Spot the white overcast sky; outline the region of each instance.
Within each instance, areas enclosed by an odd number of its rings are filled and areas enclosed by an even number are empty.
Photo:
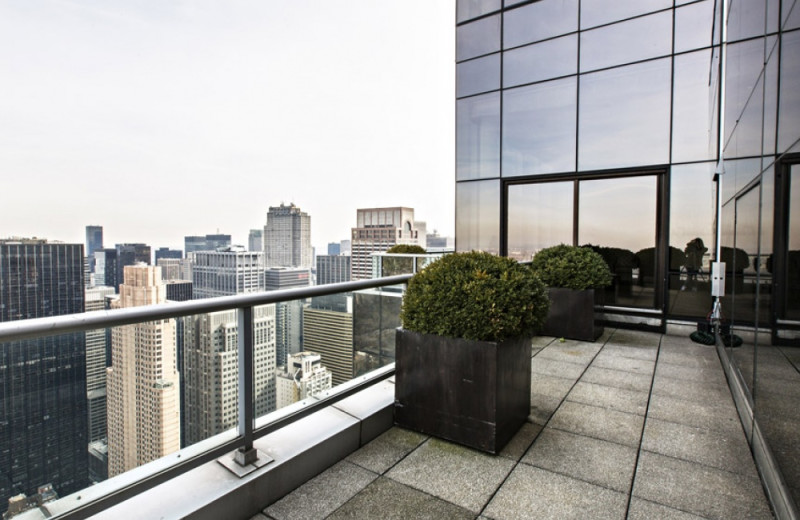
[[[319,249],[329,242],[348,238],[359,207],[403,206],[415,207],[416,217],[447,236],[454,233],[454,3],[449,0],[0,0],[0,236],[35,236],[70,242],[84,242],[86,224],[103,225],[106,246],[129,241],[183,249],[183,236],[218,232],[232,234],[234,242],[246,244],[248,229],[263,227],[269,205],[294,202],[312,216],[312,243]]]

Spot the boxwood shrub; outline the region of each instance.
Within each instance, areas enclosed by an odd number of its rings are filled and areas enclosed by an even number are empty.
[[[382,276],[390,276],[409,273],[413,272],[413,258],[407,257],[382,257]],[[386,253],[403,254],[425,254],[426,250],[418,245],[398,244],[386,250]]]
[[[550,303],[543,283],[530,269],[510,259],[480,252],[448,254],[424,268],[410,280],[404,296],[401,317],[403,328],[421,333],[483,341],[498,341],[520,337],[531,337],[540,330],[547,316]]]
[[[540,250],[532,259],[531,268],[548,287],[566,288],[580,290],[605,287],[611,284],[612,276],[609,268],[602,256],[587,247],[579,247],[562,244]]]

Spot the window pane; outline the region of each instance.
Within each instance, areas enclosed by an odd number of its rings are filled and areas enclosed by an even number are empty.
[[[788,257],[785,261],[784,281],[785,279],[785,313],[784,318],[796,321],[800,321],[800,165],[793,165],[791,169],[789,199],[789,210],[787,232],[787,241]]]
[[[716,156],[717,129],[717,108],[715,91],[709,84],[710,77],[716,74],[718,63],[718,50],[709,49],[675,57],[674,74],[672,162],[683,162],[712,159]]]
[[[669,136],[671,59],[664,59],[585,75],[581,77],[579,124],[579,151],[578,164],[579,170],[587,170],[650,164],[667,163],[669,158]]]
[[[727,37],[729,42],[740,40],[778,31],[778,6],[779,0],[731,0],[728,14]],[[765,19],[767,25],[765,33]]]
[[[487,94],[457,101],[457,137],[457,180],[463,180],[493,177],[499,177],[500,143],[500,96],[499,92]]]
[[[579,181],[579,206],[578,245],[594,245],[610,265],[615,276],[614,284],[605,292],[605,305],[614,305],[653,308],[655,304],[655,263],[656,257],[655,244],[657,185],[655,176],[643,176],[611,179]]]
[[[783,154],[800,136],[800,57],[800,31],[782,34],[780,85],[780,106],[778,114],[779,122],[778,152]],[[795,5],[794,11],[800,11],[800,5]]]
[[[500,88],[500,53],[460,63],[457,66],[457,96],[461,97],[498,89]]]
[[[578,18],[577,2],[573,0],[544,0],[505,12],[503,32],[503,48],[509,48],[549,38],[576,31]]]
[[[672,0],[667,0],[581,0],[581,29],[592,27],[667,8],[672,7]]]
[[[504,52],[503,61],[503,87],[509,87],[577,73],[577,35],[570,35]]]
[[[710,262],[715,246],[714,238],[715,234],[714,221],[716,198],[715,184],[712,179],[715,169],[715,162],[689,165],[673,166],[671,170],[670,187],[670,229],[669,244],[674,256],[680,257],[679,252],[683,252],[683,264],[670,265],[668,307],[670,315],[705,318],[712,304],[710,289],[709,270]]]
[[[500,49],[500,15],[495,15],[456,28],[456,52],[457,60],[460,61],[496,51]]]
[[[465,251],[478,250],[499,254],[500,180],[492,180],[490,181],[468,182],[456,183],[456,251]]]
[[[457,23],[459,23],[500,9],[501,5],[501,0],[457,0]]]
[[[785,2],[783,13],[782,30],[786,31],[794,29],[800,28],[800,5],[795,1],[793,6],[789,6]],[[788,7],[793,7],[790,11]]]
[[[573,223],[574,181],[542,183],[510,186],[508,196],[508,256],[521,261],[530,261],[533,255],[543,248],[563,243],[573,244]]]
[[[512,176],[574,171],[575,165],[576,77],[568,78],[505,91],[503,103],[503,177]]]
[[[580,70],[583,72],[670,54],[672,46],[672,15],[671,11],[644,17],[604,27],[581,33]]]
[[[675,10],[675,52],[679,52],[711,46],[714,40],[714,33],[718,34],[715,22],[715,0],[706,0],[705,1],[693,4]]]

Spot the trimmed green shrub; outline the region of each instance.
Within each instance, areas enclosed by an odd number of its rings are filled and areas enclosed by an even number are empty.
[[[602,256],[588,248],[567,245],[562,244],[540,250],[533,258],[531,268],[548,287],[566,288],[580,290],[605,287],[611,284],[612,276],[608,266]]]
[[[382,276],[391,276],[401,274],[413,273],[413,258],[405,257],[382,257]],[[386,253],[401,254],[425,254],[426,250],[420,246],[416,245],[401,244],[397,244],[386,251]]]
[[[427,251],[422,247],[418,245],[401,244],[397,244],[388,249],[385,253],[404,254],[426,254]]]
[[[531,270],[511,259],[480,252],[449,254],[435,261],[416,274],[409,282],[404,296],[401,317],[403,328],[421,333],[483,341],[500,341],[513,338],[534,336],[541,328],[547,316],[550,303],[543,283]]]

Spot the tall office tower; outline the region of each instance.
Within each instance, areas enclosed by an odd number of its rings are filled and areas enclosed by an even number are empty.
[[[281,408],[315,395],[332,387],[332,373],[322,365],[320,355],[313,352],[304,351],[289,356],[285,369],[276,373],[277,408]]]
[[[193,299],[193,285],[192,281],[186,280],[165,280],[166,288],[167,300],[172,301],[188,301]]]
[[[327,254],[333,256],[340,255],[341,253],[341,243],[337,242],[332,242],[327,244]]]
[[[159,258],[156,262],[157,266],[161,267],[162,271],[162,280],[181,280],[181,265],[182,259],[164,258]]]
[[[117,253],[116,249],[102,249],[94,253],[95,263],[94,284],[97,286],[107,286],[117,288]]]
[[[102,226],[90,225],[86,227],[86,248],[85,253],[89,261],[89,270],[92,274],[95,269],[95,258],[94,253],[99,250],[103,249],[103,230]]]
[[[426,235],[426,242],[425,249],[429,252],[445,252],[454,250],[454,238],[440,235],[437,230],[434,229],[433,233]]]
[[[254,252],[245,250],[242,246],[230,246],[216,251],[199,251],[194,253],[195,261],[192,267],[193,299],[199,299],[253,292],[264,290],[264,256],[262,252]]]
[[[86,382],[88,417],[88,444],[103,439],[106,435],[106,379],[107,357],[107,338],[106,329],[96,329],[85,332],[86,348]],[[115,295],[114,287],[102,286],[86,287],[85,294],[85,312],[102,310],[106,309],[106,297]]]
[[[345,282],[350,280],[351,261],[351,256],[341,255],[318,255],[316,259],[317,281],[317,285],[322,285],[334,283]]]
[[[213,235],[197,236],[185,236],[185,252],[188,258],[189,253],[200,251],[215,251],[219,248],[224,248],[231,245],[231,235],[223,234],[211,234]]]
[[[116,268],[116,288],[119,293],[119,285],[124,281],[124,268],[127,266],[136,265],[140,263],[151,265],[151,250],[150,246],[140,243],[132,243],[128,244],[116,244],[117,257]]]
[[[248,250],[253,251],[263,251],[263,229],[252,229],[249,231],[248,242]]]
[[[60,495],[67,495],[88,485],[87,450],[87,398],[85,335],[81,332],[3,343],[0,347],[0,511],[4,511],[10,497],[22,493],[33,496],[39,487],[50,482]],[[82,313],[84,309],[83,262],[84,253],[82,244],[49,243],[41,239],[2,239],[0,243],[0,322]]]
[[[236,427],[238,418],[238,332],[237,311],[231,310],[186,317],[184,357],[185,400],[183,422],[186,446]],[[255,411],[257,417],[275,410],[276,404],[275,377],[275,305],[265,305],[253,308],[254,367],[256,367],[254,377]]]
[[[288,354],[300,352],[303,348],[303,314],[302,310],[306,300],[292,300],[276,304],[276,341],[277,365],[285,365]],[[265,270],[265,289],[269,291],[311,286],[311,280],[310,269],[304,268],[270,267]]]
[[[332,372],[332,381],[335,386],[349,380],[353,377],[354,367],[352,297],[344,294],[337,294],[323,297],[315,297],[311,299],[311,304],[303,309],[303,340],[304,350],[320,354],[322,363]]]
[[[282,204],[278,207],[269,207],[263,238],[266,267],[312,267],[311,225],[310,216],[302,211],[292,203],[287,206]]]
[[[420,245],[420,236],[414,224],[414,210],[410,208],[400,207],[385,208],[357,209],[357,226],[351,231],[352,243],[351,280],[372,279],[372,253],[383,252],[397,244],[405,244]],[[424,242],[424,233],[421,238]]]
[[[167,247],[159,247],[155,252],[155,261],[157,266],[159,259],[183,259],[183,251],[179,250],[171,249]]]
[[[340,241],[340,253],[338,254],[351,254],[352,246],[352,240],[346,239],[348,240],[344,240]]]
[[[107,415],[109,476],[117,475],[180,449],[180,423],[179,376],[176,365],[175,320],[167,319],[112,328],[112,363],[107,372]],[[161,280],[159,268],[141,264],[124,267],[124,283],[120,284],[119,298],[112,303],[112,308],[127,308],[166,302],[165,284]]]

